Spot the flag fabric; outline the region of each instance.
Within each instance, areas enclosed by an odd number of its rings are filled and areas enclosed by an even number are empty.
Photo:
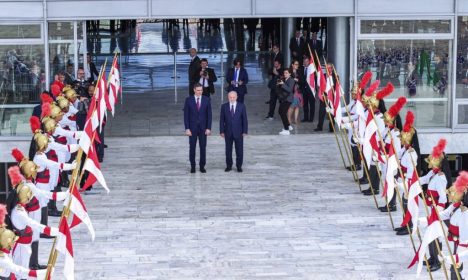
[[[100,80],[98,86],[97,96],[96,98],[98,101],[98,108],[99,124],[100,132],[102,131],[104,119],[106,116],[107,103],[109,103],[105,101],[108,100],[108,95],[106,83],[106,79],[105,72],[103,72]]]
[[[323,100],[323,93],[326,92],[327,80],[326,82],[325,76],[322,69],[319,66],[317,73],[318,77],[317,80],[317,85],[319,98],[322,102]]]
[[[121,90],[120,83],[120,79],[119,75],[120,75],[118,67],[118,61],[117,57],[115,57],[112,68],[110,73],[109,80],[108,99],[106,100],[107,104],[107,107],[112,114],[112,116],[114,116],[115,110],[115,105],[117,102],[118,98],[118,94]]]
[[[94,134],[94,139],[98,141],[100,140],[96,137],[99,135],[95,132],[99,125],[99,121],[98,112],[96,106],[96,102],[97,104],[95,97],[93,96],[91,100],[90,105],[88,111],[87,119],[83,130],[83,133],[79,141],[79,144],[82,149],[84,153],[88,154]]]
[[[85,190],[90,186],[97,182],[99,182],[104,189],[109,193],[110,191],[107,186],[106,182],[102,173],[95,148],[93,144],[90,149],[87,157],[84,164],[83,169],[88,171],[89,173],[88,177],[83,187],[83,190]]]
[[[333,89],[334,85],[333,80],[331,75],[327,73],[327,75],[326,86],[325,91],[327,95],[328,102],[327,106],[332,109],[333,108],[334,98]]]
[[[313,94],[313,95],[315,99],[316,93],[316,83],[315,85],[316,72],[317,72],[314,64],[313,61],[312,61],[307,68],[308,77],[307,78],[307,83]]]
[[[386,164],[386,175],[383,194],[383,197],[387,197],[387,204],[389,203],[393,196],[395,191],[395,180],[394,176],[398,170],[398,165],[393,147],[391,144],[388,153],[388,160]]]
[[[419,209],[419,196],[422,192],[421,186],[419,182],[416,169],[413,172],[412,178],[408,182],[409,189],[408,194],[408,201],[407,210],[404,216],[403,221],[401,225],[402,227],[406,226],[411,219],[413,227],[412,230],[412,234],[416,233],[418,227]]]
[[[66,219],[61,219],[61,222],[59,226],[59,233],[57,237],[57,244],[56,248],[58,252],[59,252],[65,256],[64,267],[64,271],[63,269],[64,275],[66,280],[74,280],[74,265],[73,248],[71,235],[69,227]]]
[[[95,231],[93,226],[84,203],[77,187],[74,187],[72,193],[64,204],[67,205],[68,203],[68,199],[71,199],[70,210],[73,214],[73,218],[69,228],[71,229],[83,222],[87,227],[91,236],[94,242],[95,236]]]
[[[373,149],[371,143],[373,137],[375,141],[375,134],[377,130],[377,126],[373,120],[373,115],[369,113],[367,118],[365,130],[364,135],[364,139],[362,144],[363,146],[363,155],[366,161],[367,167],[370,168],[370,162],[371,164]]]
[[[342,122],[342,115],[343,115],[342,111],[341,102],[341,97],[343,93],[343,90],[339,81],[338,79],[335,86],[334,102],[333,104],[335,120],[339,128]]]
[[[425,232],[420,246],[408,268],[411,268],[418,261],[417,272],[417,278],[420,275],[424,258],[427,248],[430,243],[443,235],[443,229],[437,215],[436,211],[432,206],[431,211],[431,215],[427,218],[428,226]]]

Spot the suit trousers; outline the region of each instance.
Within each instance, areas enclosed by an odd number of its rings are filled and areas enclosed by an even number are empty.
[[[232,152],[232,147],[234,143],[236,154],[236,167],[241,168],[243,163],[243,137],[235,138],[233,136],[229,136],[225,135],[225,141],[226,147],[225,151],[226,155],[226,166],[228,167],[232,167],[233,163]]]
[[[287,117],[287,113],[289,108],[291,104],[291,102],[286,101],[282,101],[280,104],[278,112],[281,118],[283,124],[283,128],[286,130],[288,130],[290,125],[289,121]]]
[[[323,125],[325,118],[325,117],[328,113],[326,111],[326,107],[325,102],[321,101],[318,102],[320,102],[319,107],[319,117],[318,121],[317,128],[322,129],[323,129]],[[333,131],[331,124],[330,122],[329,125],[329,131]]]
[[[274,116],[274,112],[276,107],[277,99],[278,101],[277,95],[275,90],[271,90],[270,92],[269,107],[268,117],[272,117]]]
[[[238,93],[238,95],[237,102],[244,103],[244,98],[245,94],[242,94]]]
[[[192,136],[189,137],[189,142],[190,146],[189,153],[189,157],[191,165],[191,167],[195,167],[196,163],[195,164],[196,147],[197,139],[199,143],[200,154],[200,158],[199,163],[200,167],[204,167],[206,163],[206,152],[207,136],[206,136],[204,131],[199,131],[198,133],[194,134],[196,132],[192,131]]]
[[[376,165],[373,165],[371,164],[369,169],[370,185],[374,190],[374,192],[378,192],[379,191],[380,181]]]
[[[307,121],[313,122],[315,113],[315,98],[312,93],[308,92],[307,91],[304,95],[303,93],[303,104],[304,120]]]

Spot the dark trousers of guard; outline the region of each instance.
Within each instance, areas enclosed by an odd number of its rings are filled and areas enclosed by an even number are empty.
[[[357,166],[359,165],[360,167],[361,163],[361,159],[359,153],[358,147],[356,146],[352,146],[351,144],[351,150],[354,164]]]
[[[369,170],[370,182],[370,187],[374,189],[374,193],[377,194],[379,193],[379,189],[380,181],[376,165],[372,165],[371,163]]]
[[[323,129],[323,125],[325,118],[326,114],[327,115],[326,111],[325,102],[321,101],[320,102],[319,109],[319,113],[318,117],[319,117],[318,121],[317,128],[318,129],[322,130]],[[330,124],[329,122],[329,131],[331,132],[333,131],[331,122]]]
[[[453,265],[451,265],[450,270],[451,276],[451,280],[458,280],[456,271],[455,270]],[[463,262],[460,266],[459,268],[458,266],[458,271],[460,275],[460,280],[464,280],[464,278],[462,276],[463,266]]]
[[[437,239],[435,240],[429,244],[428,249],[430,257],[428,260],[431,267],[435,266],[433,267],[439,266],[440,269],[440,262],[438,258],[438,251],[436,243],[437,241],[440,249],[441,251],[442,249],[442,243]]]
[[[291,103],[287,101],[282,101],[280,104],[278,112],[281,118],[283,124],[283,128],[286,130],[288,130],[290,124],[287,117],[287,113]]]
[[[276,108],[277,98],[277,94],[275,90],[271,90],[270,92],[269,107],[268,117],[269,117],[273,118],[275,109]]]
[[[304,117],[304,121],[308,121],[313,122],[315,113],[315,98],[312,93],[306,92],[308,93],[303,94],[303,107]]]

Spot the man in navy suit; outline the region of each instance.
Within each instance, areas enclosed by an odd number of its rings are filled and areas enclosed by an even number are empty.
[[[235,91],[238,97],[237,102],[244,103],[244,95],[247,94],[247,89],[246,85],[248,82],[248,75],[246,69],[242,67],[240,59],[236,58],[233,63],[234,67],[229,69],[226,75],[226,80],[228,84],[227,92]]]
[[[206,163],[206,152],[207,136],[211,135],[212,115],[210,97],[202,96],[203,90],[202,84],[196,83],[193,88],[194,91],[194,95],[186,98],[184,109],[184,115],[185,135],[189,136],[189,145],[190,143],[189,157],[191,165],[191,173],[195,173],[195,153],[197,138],[199,142],[200,152],[200,159],[199,164],[201,173],[206,173],[205,165]]]
[[[238,172],[242,172],[243,154],[243,138],[247,135],[248,129],[248,125],[246,109],[245,105],[243,103],[237,102],[237,93],[234,91],[230,91],[228,95],[229,102],[222,105],[220,116],[220,134],[225,140],[226,146],[225,150],[226,156],[226,167],[225,171],[228,172],[232,169],[233,162],[232,155],[232,145],[235,144],[236,156],[236,166]]]

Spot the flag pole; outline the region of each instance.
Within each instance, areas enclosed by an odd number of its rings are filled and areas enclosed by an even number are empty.
[[[435,209],[437,216],[442,228],[442,232],[443,232],[446,245],[450,255],[451,261],[452,263],[457,276],[457,280],[461,280],[461,278],[459,270],[451,249],[449,245],[449,242],[445,232],[443,229],[443,224],[441,219],[440,218],[439,212],[436,205],[435,204],[432,194],[430,194],[432,203],[432,205]],[[425,196],[424,191],[421,192],[421,193],[426,214],[429,218],[430,214],[429,209],[427,204],[425,203],[426,199],[426,194]],[[420,178],[416,168],[416,166],[414,162],[412,157],[410,155],[411,162],[413,166],[413,169],[416,175],[418,182],[420,181]],[[435,242],[436,246],[440,254],[442,255],[442,251],[438,243],[439,242]],[[445,259],[443,257],[441,262],[445,263]],[[448,279],[448,275],[446,275],[447,280]],[[445,273],[447,273],[446,270]]]
[[[55,236],[49,256],[46,275],[46,279],[50,279],[52,268],[55,267],[56,262],[58,255],[56,247],[57,243],[57,237]],[[76,181],[78,174],[79,170],[81,167],[81,162],[83,154],[82,148],[80,147],[77,153],[76,161],[78,166],[73,170],[72,175],[72,180],[70,180],[69,188],[71,197],[73,190],[76,186]],[[67,219],[69,215],[72,199],[70,198],[66,207],[65,205],[60,218],[59,223],[59,226],[63,219]],[[107,59],[106,60],[103,67],[102,66],[101,72],[97,81],[99,82],[102,77],[102,75],[105,70]],[[94,141],[95,131],[92,138],[92,141]],[[98,87],[95,87],[95,95]]]

